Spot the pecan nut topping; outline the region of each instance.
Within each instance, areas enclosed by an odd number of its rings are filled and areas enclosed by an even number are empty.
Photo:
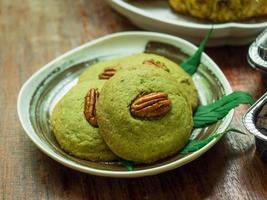
[[[111,67],[106,67],[108,68],[105,68],[103,72],[100,74],[99,75],[99,79],[103,79],[107,80],[111,78],[116,72],[116,69],[115,69]]]
[[[143,61],[143,64],[153,65],[153,66],[164,69],[165,71],[169,71],[165,64],[159,61],[153,60],[155,59],[149,59],[151,60],[147,60]]]
[[[84,110],[84,114],[87,121],[94,127],[98,127],[96,115],[96,103],[99,96],[99,91],[98,93],[97,89],[91,88],[93,89],[90,89],[85,97]]]
[[[133,116],[140,118],[151,118],[160,117],[166,114],[169,110],[171,105],[171,101],[168,98],[168,94],[167,94],[163,92],[156,92],[148,94],[136,98],[132,103],[130,107],[130,111]]]

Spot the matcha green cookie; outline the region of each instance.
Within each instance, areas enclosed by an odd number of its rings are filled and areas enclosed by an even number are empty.
[[[127,71],[123,70],[119,72],[105,83],[101,91],[97,106],[97,114],[100,133],[107,144],[113,152],[124,159],[139,162],[150,163],[177,153],[187,143],[190,136],[193,123],[192,118],[192,112],[191,107],[180,93],[175,80],[169,73],[156,68],[148,68],[145,66],[140,66],[140,68]]]
[[[85,97],[90,88],[100,89],[105,81],[88,81],[77,85],[68,92],[57,104],[52,112],[51,119],[51,123],[54,134],[58,142],[62,148],[64,150],[70,154],[79,158],[94,161],[107,161],[115,159],[116,157],[109,149],[103,140],[101,135],[99,133],[99,129],[94,127],[89,124],[85,118],[84,113],[84,103]]]
[[[99,80],[101,75],[109,74],[111,77],[115,73],[121,70],[128,70],[133,68],[137,68],[142,65],[149,67],[156,67],[161,69],[171,74],[181,86],[179,88],[181,93],[187,100],[191,105],[194,111],[198,105],[198,95],[193,81],[190,75],[185,72],[182,68],[175,63],[164,57],[153,54],[140,53],[130,56],[114,59],[107,61],[100,62],[94,65],[84,72],[80,77],[79,82],[82,82],[88,80]],[[112,68],[115,71],[104,71]]]

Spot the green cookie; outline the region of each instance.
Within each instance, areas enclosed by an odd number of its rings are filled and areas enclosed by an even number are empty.
[[[191,107],[184,98],[178,91],[177,82],[168,73],[157,68],[149,68],[145,66],[140,66],[139,69],[133,69],[128,71],[122,70],[103,85],[97,106],[97,113],[100,132],[107,144],[113,152],[124,159],[139,162],[150,163],[174,154],[184,147],[190,136],[193,124]],[[138,97],[153,92],[163,92],[168,94],[168,98],[171,103],[170,110],[164,115],[157,118],[146,118],[134,117],[130,111],[132,102]]]
[[[149,67],[157,67],[170,73],[176,80],[180,85],[179,90],[180,92],[192,106],[194,111],[198,105],[198,94],[193,81],[190,75],[185,72],[182,68],[175,63],[164,57],[153,54],[139,53],[141,54],[137,54],[130,56],[124,57],[106,61],[100,62],[94,65],[85,71],[80,77],[79,82],[82,82],[88,80],[99,80],[99,75],[103,72],[105,68],[114,68],[117,72],[121,70],[128,70],[133,68],[137,68],[142,65]]]
[[[117,157],[111,152],[99,133],[99,129],[93,127],[89,124],[85,118],[84,113],[84,100],[87,93],[91,88],[96,88],[100,89],[103,85],[104,81],[88,81],[77,85],[73,88],[59,101],[55,107],[52,112],[51,121],[52,128],[55,136],[62,149],[68,153],[76,157],[88,160],[95,161],[106,161],[113,160]]]

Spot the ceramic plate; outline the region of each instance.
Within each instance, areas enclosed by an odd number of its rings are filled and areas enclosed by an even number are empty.
[[[176,62],[180,62],[196,51],[197,47],[182,39],[164,34],[148,32],[127,32],[114,34],[95,40],[68,52],[49,63],[43,67],[31,77],[22,87],[18,99],[17,106],[19,118],[26,133],[39,149],[52,158],[66,166],[79,171],[100,176],[121,177],[135,177],[153,175],[179,167],[197,158],[213,146],[220,139],[217,138],[201,149],[193,153],[182,156],[178,154],[174,156],[149,165],[138,165],[134,166],[134,171],[127,171],[127,169],[116,162],[103,162],[99,163],[87,161],[75,158],[67,154],[61,150],[52,133],[49,122],[50,115],[51,111],[60,98],[75,85],[80,74],[94,63],[99,61],[136,53],[157,51],[172,46],[176,55]],[[232,92],[229,83],[217,65],[205,54],[202,57],[202,63],[198,70],[194,75],[193,78],[198,90],[201,104],[207,104],[223,96]],[[225,130],[229,124],[233,115],[232,110],[224,119],[211,126],[204,129],[197,129],[193,131],[192,136],[199,139],[205,138],[216,132],[220,132]],[[156,45],[156,49],[152,47]]]
[[[116,10],[131,20],[135,24],[143,29],[162,32],[173,34],[181,37],[198,44],[211,27],[213,25],[209,22],[206,22],[202,20],[197,20],[196,18],[175,13],[170,8],[167,0],[130,0],[132,1],[124,0],[107,0],[108,3]],[[229,45],[239,45],[251,43],[256,37],[267,25],[267,17],[259,19],[246,21],[238,23],[233,22],[229,23],[213,24],[214,28],[214,31],[209,43],[210,46],[216,46],[228,44]]]

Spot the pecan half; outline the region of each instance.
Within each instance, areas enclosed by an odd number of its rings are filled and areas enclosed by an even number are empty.
[[[143,64],[153,65],[153,66],[164,69],[165,71],[169,71],[169,70],[164,63],[163,63],[159,61],[153,60],[155,59],[149,59],[151,60],[147,60],[143,61]]]
[[[95,89],[91,88],[93,89],[90,89],[85,97],[84,110],[84,114],[87,121],[94,127],[98,127],[96,115],[96,103],[99,96],[99,92]]]
[[[106,80],[112,77],[116,72],[116,70],[115,69],[111,67],[106,67],[108,68],[105,68],[103,72],[100,74],[99,75],[99,79],[105,79]]]
[[[136,117],[141,118],[151,118],[160,117],[164,115],[169,111],[171,103],[169,99],[168,98],[168,94],[167,94],[163,92],[156,92],[148,94],[136,98],[132,103],[130,107],[131,114]]]

